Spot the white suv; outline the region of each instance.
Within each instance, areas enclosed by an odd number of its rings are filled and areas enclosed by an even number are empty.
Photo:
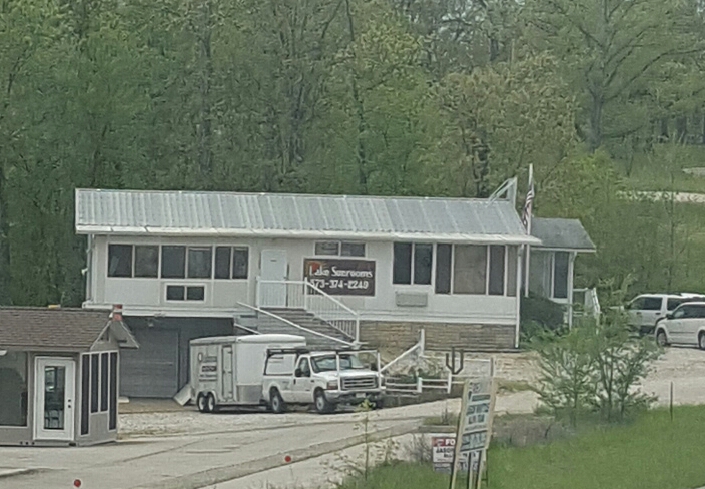
[[[639,295],[634,299],[625,307],[629,322],[629,325],[641,334],[652,334],[658,321],[666,317],[667,314],[674,311],[678,306],[686,302],[691,302],[696,300],[705,302],[705,296],[687,293],[680,294],[649,294]]]
[[[656,339],[659,345],[664,346],[671,344],[679,344],[696,345],[701,349],[705,350],[705,302],[690,302],[684,303],[677,307],[673,313],[669,313],[666,318],[659,321],[656,325]]]

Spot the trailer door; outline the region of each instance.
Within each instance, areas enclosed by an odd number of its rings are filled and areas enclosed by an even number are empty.
[[[222,396],[225,401],[233,400],[233,388],[234,384],[233,373],[233,347],[229,345],[227,346],[223,346],[222,351]]]

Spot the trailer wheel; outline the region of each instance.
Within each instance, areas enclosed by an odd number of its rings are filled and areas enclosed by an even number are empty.
[[[314,406],[318,414],[327,414],[333,411],[333,406],[325,397],[323,390],[319,388],[315,390],[314,397]]]
[[[207,396],[206,401],[207,412],[209,413],[213,413],[217,412],[217,407],[215,398],[213,394],[209,393]]]
[[[203,413],[207,413],[208,411],[207,396],[202,393],[199,393],[197,397],[197,402],[196,400],[197,407],[199,412]]]
[[[286,405],[283,400],[279,392],[275,387],[270,390],[270,397],[269,406],[272,412],[276,414],[280,414],[286,412]]]

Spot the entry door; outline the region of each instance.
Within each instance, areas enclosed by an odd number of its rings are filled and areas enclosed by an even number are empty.
[[[36,359],[35,366],[35,383],[34,431],[36,439],[73,441],[75,417],[74,413],[75,397],[75,361],[71,359],[41,357]]]
[[[222,350],[222,395],[225,400],[233,400],[233,387],[234,383],[233,374],[233,352],[231,346],[224,346]]]
[[[286,307],[287,303],[287,287],[285,283],[287,276],[288,266],[286,252],[282,250],[263,250],[261,254],[261,279],[263,282],[260,286],[261,297],[259,302],[261,307]],[[282,282],[280,283],[267,283],[269,282]]]

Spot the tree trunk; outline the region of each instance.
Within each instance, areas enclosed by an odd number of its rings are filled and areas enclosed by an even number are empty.
[[[687,116],[681,116],[676,119],[676,129],[677,139],[680,144],[685,144],[687,137]]]
[[[4,168],[4,163],[0,161],[0,305],[11,305],[10,287],[11,279],[11,271],[10,267],[11,263],[9,236],[9,230],[8,207],[6,183]]]
[[[595,151],[603,144],[603,117],[604,99],[602,93],[600,92],[591,94],[590,132],[589,139],[589,148],[591,152]]]

